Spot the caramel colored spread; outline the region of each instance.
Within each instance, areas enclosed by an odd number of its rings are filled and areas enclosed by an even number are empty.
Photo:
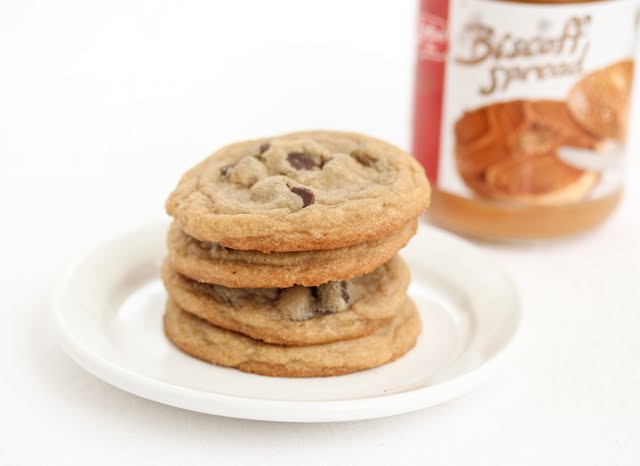
[[[612,213],[621,198],[622,190],[593,200],[557,206],[541,205],[509,205],[483,201],[450,194],[434,188],[432,192],[432,204],[428,211],[429,219],[442,227],[468,236],[493,240],[523,240],[544,239],[574,235],[599,225]]]

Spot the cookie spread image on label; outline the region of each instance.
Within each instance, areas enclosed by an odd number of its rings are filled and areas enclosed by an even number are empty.
[[[565,103],[560,101],[516,101],[494,104],[464,114],[455,124],[456,144],[455,150],[457,167],[462,179],[479,196],[499,200],[515,200],[534,203],[560,203],[580,200],[589,193],[597,181],[597,174],[569,166],[558,157],[558,149],[562,146],[570,146],[588,149],[596,149],[598,140],[573,121]]]
[[[465,113],[455,124],[455,150],[457,167],[462,179],[477,195],[495,200],[518,200],[523,202],[560,204],[579,201],[589,194],[598,181],[598,173],[583,170],[562,160],[558,151],[565,147],[588,149],[597,153],[607,139],[623,141],[626,134],[632,72],[632,62],[623,61],[594,72],[581,79],[570,91],[566,102],[548,100],[526,101],[512,101],[494,104]]]

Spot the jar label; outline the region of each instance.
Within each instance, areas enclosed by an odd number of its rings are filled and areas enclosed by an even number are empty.
[[[604,195],[620,187],[629,111],[638,10],[636,0],[550,5],[474,0],[423,0],[420,18],[414,128],[414,152],[438,187],[447,192],[489,200],[542,204],[564,204]]]

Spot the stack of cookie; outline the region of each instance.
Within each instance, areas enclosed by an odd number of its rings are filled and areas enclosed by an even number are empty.
[[[167,201],[167,212],[175,218],[168,235],[169,255],[163,267],[163,278],[169,297],[164,319],[165,334],[179,349],[208,362],[264,375],[298,377],[338,375],[373,367],[395,360],[413,347],[422,327],[418,314],[406,292],[410,279],[407,267],[397,253],[415,233],[419,216],[429,203],[429,187],[422,168],[414,159],[394,146],[364,135],[316,130],[238,143],[223,148],[187,172]]]

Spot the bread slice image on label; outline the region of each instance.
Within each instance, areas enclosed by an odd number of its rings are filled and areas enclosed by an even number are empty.
[[[583,127],[597,137],[604,139],[608,138],[623,141],[626,135],[633,74],[633,62],[629,60],[623,60],[589,73],[576,83],[570,91],[567,97],[567,104],[572,117]]]

